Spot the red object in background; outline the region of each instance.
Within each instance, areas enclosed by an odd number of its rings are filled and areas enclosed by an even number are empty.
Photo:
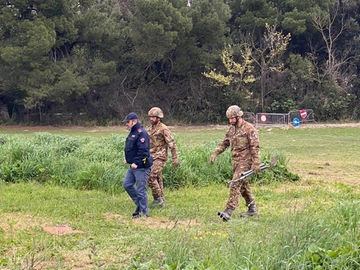
[[[261,123],[262,122],[266,122],[267,118],[266,119],[266,115],[261,115],[260,118]]]
[[[301,118],[306,118],[307,117],[307,113],[305,109],[304,109],[300,111]]]

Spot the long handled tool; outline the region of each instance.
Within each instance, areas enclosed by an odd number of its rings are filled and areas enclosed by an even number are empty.
[[[252,169],[242,173],[240,178],[234,179],[227,182],[231,185],[230,186],[231,188],[232,184],[238,181],[240,181],[248,177],[253,174],[254,174],[254,171]],[[275,166],[276,162],[278,161],[279,157],[277,154],[272,160],[271,159],[270,165],[266,165],[265,163],[261,163],[260,165],[260,169],[263,170],[268,168],[270,169]]]

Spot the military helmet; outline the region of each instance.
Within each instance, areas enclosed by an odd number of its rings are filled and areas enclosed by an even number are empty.
[[[226,112],[226,117],[230,119],[231,118],[237,117],[241,117],[243,114],[243,112],[240,107],[236,105],[233,105],[229,107]]]
[[[163,112],[162,111],[159,107],[154,107],[150,109],[148,113],[148,116],[151,117],[156,117],[163,118],[164,116]]]

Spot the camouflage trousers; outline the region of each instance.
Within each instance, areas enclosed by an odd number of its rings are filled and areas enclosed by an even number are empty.
[[[250,185],[248,180],[247,178],[240,181],[234,182],[230,189],[230,193],[226,206],[226,208],[230,208],[230,209],[234,210],[238,207],[239,203],[239,199],[240,193],[243,198],[244,198],[246,206],[250,204],[255,202],[255,199],[252,193]],[[247,164],[233,164],[233,179],[237,179],[241,177],[241,173],[246,171],[250,169],[251,167]]]
[[[152,192],[152,196],[155,198],[160,198],[158,197],[164,198],[162,171],[165,165],[166,165],[166,161],[161,160],[156,158],[153,162],[152,168],[148,179],[148,184]]]

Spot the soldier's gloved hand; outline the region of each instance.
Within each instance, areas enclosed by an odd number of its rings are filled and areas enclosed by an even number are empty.
[[[215,160],[216,156],[217,155],[213,154],[210,156],[210,164],[213,164]]]
[[[172,160],[172,164],[173,168],[177,168],[179,165],[179,160],[176,158]]]
[[[261,165],[256,163],[252,165],[252,169],[256,175],[258,173],[261,171],[260,166]]]

